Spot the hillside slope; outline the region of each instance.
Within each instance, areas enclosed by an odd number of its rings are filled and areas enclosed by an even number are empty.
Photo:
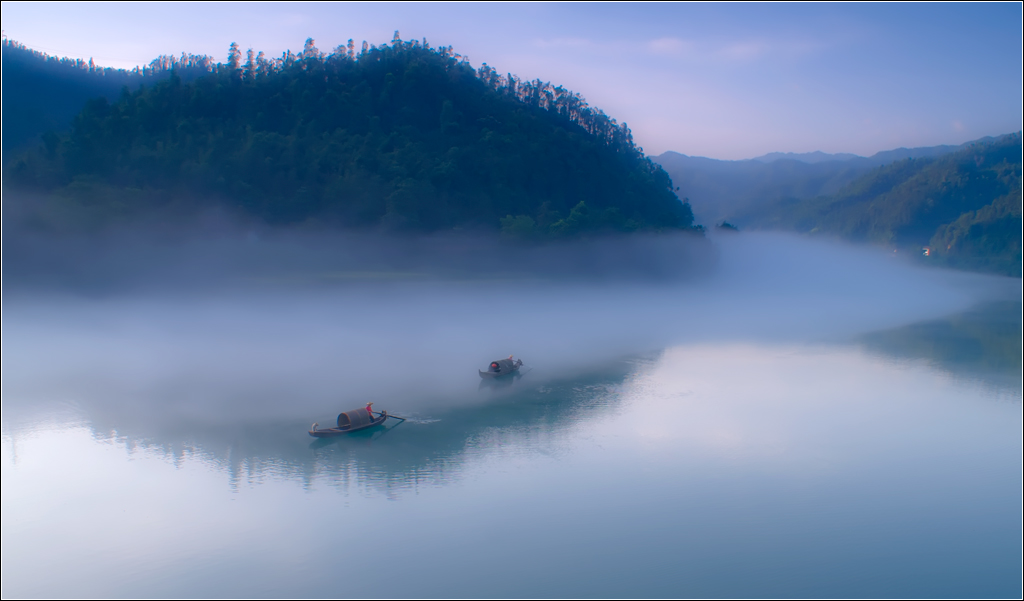
[[[811,199],[781,199],[735,215],[730,220],[744,227],[830,234],[854,241],[873,242],[920,253],[925,247],[929,261],[996,271],[1019,276],[1021,271],[1021,134],[1017,133],[970,145],[956,152],[938,158],[908,159],[875,169],[847,185],[835,194]]]

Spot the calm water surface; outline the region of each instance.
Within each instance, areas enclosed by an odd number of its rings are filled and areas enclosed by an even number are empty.
[[[191,328],[178,317],[216,310],[178,303],[179,313],[148,301],[128,307],[112,299],[5,300],[2,477],[3,597],[179,596],[282,597],[1019,597],[1021,593],[1021,469],[1020,300],[1017,296],[945,314],[932,306],[916,321],[905,310],[874,329],[843,305],[830,307],[855,326],[835,329],[827,336],[780,336],[764,318],[727,322],[719,315],[688,339],[666,325],[666,309],[633,299],[625,308],[651,316],[630,321],[652,341],[670,338],[649,352],[610,325],[595,324],[587,344],[612,341],[626,351],[603,357],[575,348],[587,361],[554,364],[539,345],[521,351],[531,371],[504,387],[482,387],[473,371],[498,355],[498,344],[461,353],[438,341],[449,335],[462,348],[458,327],[419,332],[433,346],[374,346],[357,326],[323,339],[305,333],[308,351],[275,354],[258,340],[294,341],[283,328],[245,339],[246,315]],[[411,419],[332,441],[315,441],[305,433],[312,421],[328,424],[339,410],[355,407],[376,384],[378,406]],[[376,362],[392,352],[396,363],[362,378],[314,357],[357,344]],[[546,344],[554,354],[567,334],[552,323]],[[618,296],[607,307],[589,306],[590,316],[610,314],[625,301]],[[812,312],[798,307],[787,323],[816,319]],[[334,304],[304,306],[307,316]],[[260,315],[273,315],[283,305],[276,301]],[[497,303],[498,294],[466,303]],[[234,334],[246,342],[223,347]]]

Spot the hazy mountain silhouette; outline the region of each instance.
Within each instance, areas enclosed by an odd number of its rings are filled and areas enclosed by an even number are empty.
[[[845,160],[859,158],[863,158],[858,155],[847,153],[830,154],[819,151],[805,153],[781,152],[772,152],[752,159],[750,160],[768,163],[785,159],[801,161],[807,163],[815,163],[838,160]]]
[[[818,151],[809,153],[791,153],[773,152],[752,159],[732,161],[690,156],[670,151],[652,158],[668,172],[681,196],[688,198],[696,220],[706,224],[717,223],[733,215],[751,210],[759,204],[785,198],[811,198],[833,194],[871,170],[903,159],[938,157],[978,143],[997,139],[991,136],[960,145],[947,145],[913,148],[900,148],[879,152],[869,158],[847,153],[830,154]]]

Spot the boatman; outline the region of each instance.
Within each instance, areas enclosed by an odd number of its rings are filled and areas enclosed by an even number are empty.
[[[372,408],[373,402],[368,402],[366,406],[366,409],[372,422],[373,418],[374,420],[373,415]]]

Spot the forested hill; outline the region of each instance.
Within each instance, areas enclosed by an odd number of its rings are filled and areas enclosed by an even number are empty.
[[[217,204],[271,224],[316,223],[426,230],[472,227],[493,228],[524,238],[570,235],[581,231],[691,228],[693,220],[689,206],[676,197],[669,176],[636,146],[629,130],[566,89],[498,74],[485,64],[477,71],[449,48],[399,40],[397,33],[391,44],[378,47],[339,46],[330,54],[321,53],[309,39],[302,53],[270,60],[232,45],[228,63],[215,65],[209,75],[185,82],[175,73],[161,83],[126,91],[112,104],[102,97],[89,101],[67,133],[46,136],[39,149],[7,163],[5,182],[57,198],[66,218],[99,221],[182,208],[183,198],[202,205]]]
[[[996,139],[980,142],[938,158],[908,159],[875,169],[844,187],[834,195],[809,199],[782,199],[733,216],[730,221],[742,227],[780,229],[837,235],[850,240],[883,243],[897,249],[923,254],[927,248],[927,261],[995,271],[1021,276],[1022,202],[1021,188],[1022,154],[1020,132]]]
[[[185,80],[208,74],[214,69],[215,63],[211,57],[203,55],[160,56],[144,67],[129,70],[100,67],[91,60],[60,58],[27,48],[16,41],[4,38],[2,42],[2,100],[3,104],[2,147],[6,158],[29,143],[38,144],[40,136],[51,130],[66,130],[90,98],[105,97],[112,101],[117,99],[125,86],[134,89],[143,83],[150,84],[169,77],[172,71]]]

